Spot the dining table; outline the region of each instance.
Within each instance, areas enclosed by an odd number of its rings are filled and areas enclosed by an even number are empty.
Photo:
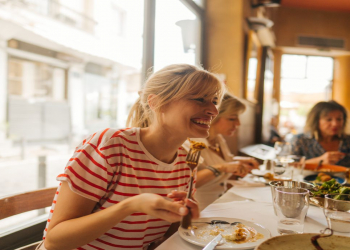
[[[200,218],[205,218],[218,217],[239,219],[256,223],[269,230],[271,238],[272,237],[280,235],[277,230],[277,217],[274,212],[272,201],[271,189],[269,185],[257,182],[247,181],[243,180],[233,181],[230,182],[233,186],[224,194],[211,204],[201,211]],[[304,227],[304,233],[319,233],[327,227],[327,222],[322,208],[310,204],[306,217]],[[179,232],[178,231],[156,248],[157,250],[172,250],[185,249],[192,250],[202,249],[203,247],[197,246],[184,240],[180,237]],[[334,232],[335,235],[340,235],[350,237],[350,233],[344,233]],[[251,176],[246,176],[248,181]]]

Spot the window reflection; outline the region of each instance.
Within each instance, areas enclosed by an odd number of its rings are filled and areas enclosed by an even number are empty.
[[[155,44],[154,67],[154,72],[165,66],[170,64],[177,63],[199,64],[200,38],[200,22],[192,12],[178,0],[170,0],[166,1],[160,0],[156,0],[156,7],[155,32]]]

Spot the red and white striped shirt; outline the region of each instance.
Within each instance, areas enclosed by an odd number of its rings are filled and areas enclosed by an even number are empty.
[[[95,133],[85,140],[77,147],[73,156],[69,161],[63,174],[58,175],[57,180],[62,181],[67,181],[72,191],[89,199],[97,202],[93,212],[94,213],[116,204],[129,197],[144,193],[154,193],[164,197],[173,190],[187,190],[191,172],[190,168],[185,164],[186,152],[182,147],[178,149],[177,157],[172,164],[166,164],[153,157],[145,148],[140,140],[140,127],[120,130],[110,129]],[[143,213],[135,213],[123,219],[123,220],[97,239],[76,249],[142,249],[150,243],[162,237],[169,227],[170,223]],[[59,187],[55,195],[51,211],[44,234],[44,240],[60,189]]]

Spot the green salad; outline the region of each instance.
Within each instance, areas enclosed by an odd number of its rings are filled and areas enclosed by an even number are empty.
[[[322,197],[327,194],[350,194],[350,188],[342,186],[342,185],[337,182],[336,181],[335,179],[331,179],[331,180],[325,182],[324,181],[322,185],[318,186],[317,186],[312,190],[310,190],[313,195],[313,196]],[[344,198],[339,195],[338,195],[333,198],[339,200],[343,199]]]

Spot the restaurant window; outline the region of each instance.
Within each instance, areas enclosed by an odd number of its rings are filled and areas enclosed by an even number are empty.
[[[5,29],[26,30],[26,41],[9,42],[7,48],[0,47],[0,55],[6,54],[6,57],[0,57],[0,65],[2,72],[8,72],[4,85],[7,90],[6,103],[1,108],[0,113],[4,113],[5,120],[0,122],[1,151],[0,156],[0,196],[6,196],[40,188],[58,186],[57,175],[62,173],[76,146],[91,133],[107,128],[121,128],[126,126],[125,122],[130,109],[137,98],[141,85],[141,77],[143,50],[144,0],[68,1],[46,1],[32,0],[22,5],[14,4],[10,1],[6,1],[6,20],[0,12],[0,20]],[[12,226],[36,216],[35,211],[29,217],[25,214],[1,221],[0,234]],[[29,12],[22,24],[14,21],[18,19],[19,11]],[[93,22],[93,34],[85,28],[83,19]],[[45,158],[45,172],[40,171],[40,156]],[[48,3],[52,3],[50,11],[45,11]],[[65,35],[63,40],[60,33],[73,35]],[[25,181],[21,181],[21,176],[25,176]],[[53,13],[60,13],[60,15],[50,15]],[[83,43],[78,42],[83,39]]]
[[[301,133],[304,127],[307,115],[310,110],[317,102],[330,100],[332,95],[333,73],[333,58],[329,57],[298,55],[292,55],[286,54],[282,56],[281,74],[280,103],[280,131],[282,135],[290,134]]]
[[[65,100],[65,76],[66,72],[65,69],[60,68],[44,63],[31,61],[10,57],[8,63],[8,91],[9,95],[19,96],[26,98],[36,98],[56,100]]]
[[[201,36],[201,22],[199,18],[179,0],[169,0],[165,1],[161,0],[157,0],[156,3],[155,30],[155,41],[154,64],[154,71],[157,71],[167,65],[177,63],[200,64]]]

